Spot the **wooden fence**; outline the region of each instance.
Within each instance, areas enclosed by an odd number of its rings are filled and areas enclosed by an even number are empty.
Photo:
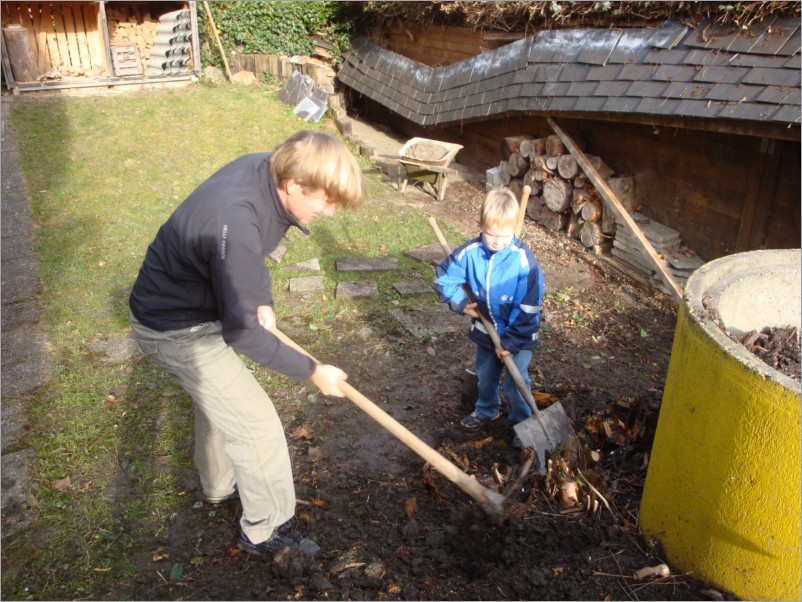
[[[65,75],[86,75],[106,73],[107,63],[98,4],[94,2],[11,2],[3,1],[0,7],[3,28],[13,25],[19,25],[27,30],[31,48],[40,75],[57,71]]]

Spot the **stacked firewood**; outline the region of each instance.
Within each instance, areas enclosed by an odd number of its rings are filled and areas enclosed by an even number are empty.
[[[501,149],[503,158],[499,165],[486,171],[486,185],[488,189],[503,186],[509,187],[518,197],[524,186],[529,185],[531,190],[527,211],[529,217],[552,231],[563,231],[569,236],[581,241],[583,245],[599,254],[609,255],[616,226],[614,214],[605,208],[600,195],[587,178],[572,155],[568,153],[559,137],[554,135],[541,138],[518,136],[502,138]],[[634,180],[628,177],[613,178],[614,172],[600,157],[588,154],[587,158],[628,210],[634,210]],[[578,146],[584,150],[584,142],[575,137]]]
[[[114,6],[107,2],[106,9],[107,21],[110,43],[126,43],[136,46],[139,50],[140,56],[143,62],[147,62],[149,58],[156,34],[156,30],[159,24],[158,18],[152,17],[147,10],[140,10],[131,5]]]

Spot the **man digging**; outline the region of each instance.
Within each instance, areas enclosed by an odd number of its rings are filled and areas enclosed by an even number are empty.
[[[322,132],[302,131],[288,138],[271,153],[255,153],[238,158],[212,175],[184,200],[158,232],[148,250],[129,299],[133,332],[140,349],[176,378],[193,399],[195,419],[195,460],[206,502],[215,504],[240,498],[243,507],[238,547],[250,553],[268,557],[285,548],[296,548],[307,554],[316,554],[321,548],[293,527],[296,500],[289,452],[283,428],[272,402],[238,355],[242,354],[264,366],[297,380],[309,379],[324,394],[342,397],[339,385],[348,376],[336,366],[319,364],[281,341],[271,332],[275,327],[270,273],[264,262],[292,225],[308,235],[307,225],[320,216],[332,216],[338,207],[359,208],[367,188],[356,160],[339,140]]]

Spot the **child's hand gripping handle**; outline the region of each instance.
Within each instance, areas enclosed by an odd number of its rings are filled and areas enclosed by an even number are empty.
[[[510,375],[527,403],[536,415],[538,411],[532,392],[526,384],[520,372],[514,362],[512,355],[506,354],[502,359]],[[482,323],[495,346],[497,350],[502,351],[504,350],[498,333],[493,325],[485,316],[478,305],[476,309]],[[443,249],[447,255],[451,255],[451,248],[440,230],[434,217],[430,215],[428,222],[435,234]],[[462,286],[467,297],[472,304],[476,302],[469,287],[465,283]]]

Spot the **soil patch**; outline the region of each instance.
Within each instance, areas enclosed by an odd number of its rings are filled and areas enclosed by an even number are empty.
[[[579,487],[575,506],[568,507],[561,500],[557,470],[547,476],[530,473],[510,492],[528,454],[511,446],[514,431],[503,417],[474,431],[463,430],[458,421],[473,408],[461,396],[464,371],[472,367],[474,349],[464,331],[417,338],[387,312],[359,315],[359,327],[343,328],[326,360],[345,368],[353,385],[435,449],[488,488],[510,495],[508,519],[496,525],[463,493],[347,400],[319,397],[313,401],[302,388],[297,394],[304,403],[281,409],[295,463],[299,528],[324,548],[314,559],[290,552],[268,561],[237,551],[239,503],[214,507],[198,502],[171,518],[167,529],[154,534],[151,548],[132,552],[130,558],[141,568],[136,579],[95,595],[112,599],[435,600],[566,599],[707,600],[706,585],[672,567],[672,576],[639,582],[632,579],[635,570],[667,561],[658,544],[644,541],[638,530],[639,505],[671,350],[676,314],[668,298],[617,273],[576,244],[527,222],[523,234],[548,273],[576,273],[582,278],[562,280],[558,289],[547,280],[541,341],[530,369],[539,404],[562,403],[580,436],[581,472],[599,495],[586,486]],[[421,194],[429,212],[463,225],[466,237],[472,235],[484,188],[468,182],[454,182],[442,204],[414,189],[408,193],[411,206]],[[187,478],[183,493],[200,500],[196,479]],[[311,334],[301,326],[289,335],[304,346]]]

